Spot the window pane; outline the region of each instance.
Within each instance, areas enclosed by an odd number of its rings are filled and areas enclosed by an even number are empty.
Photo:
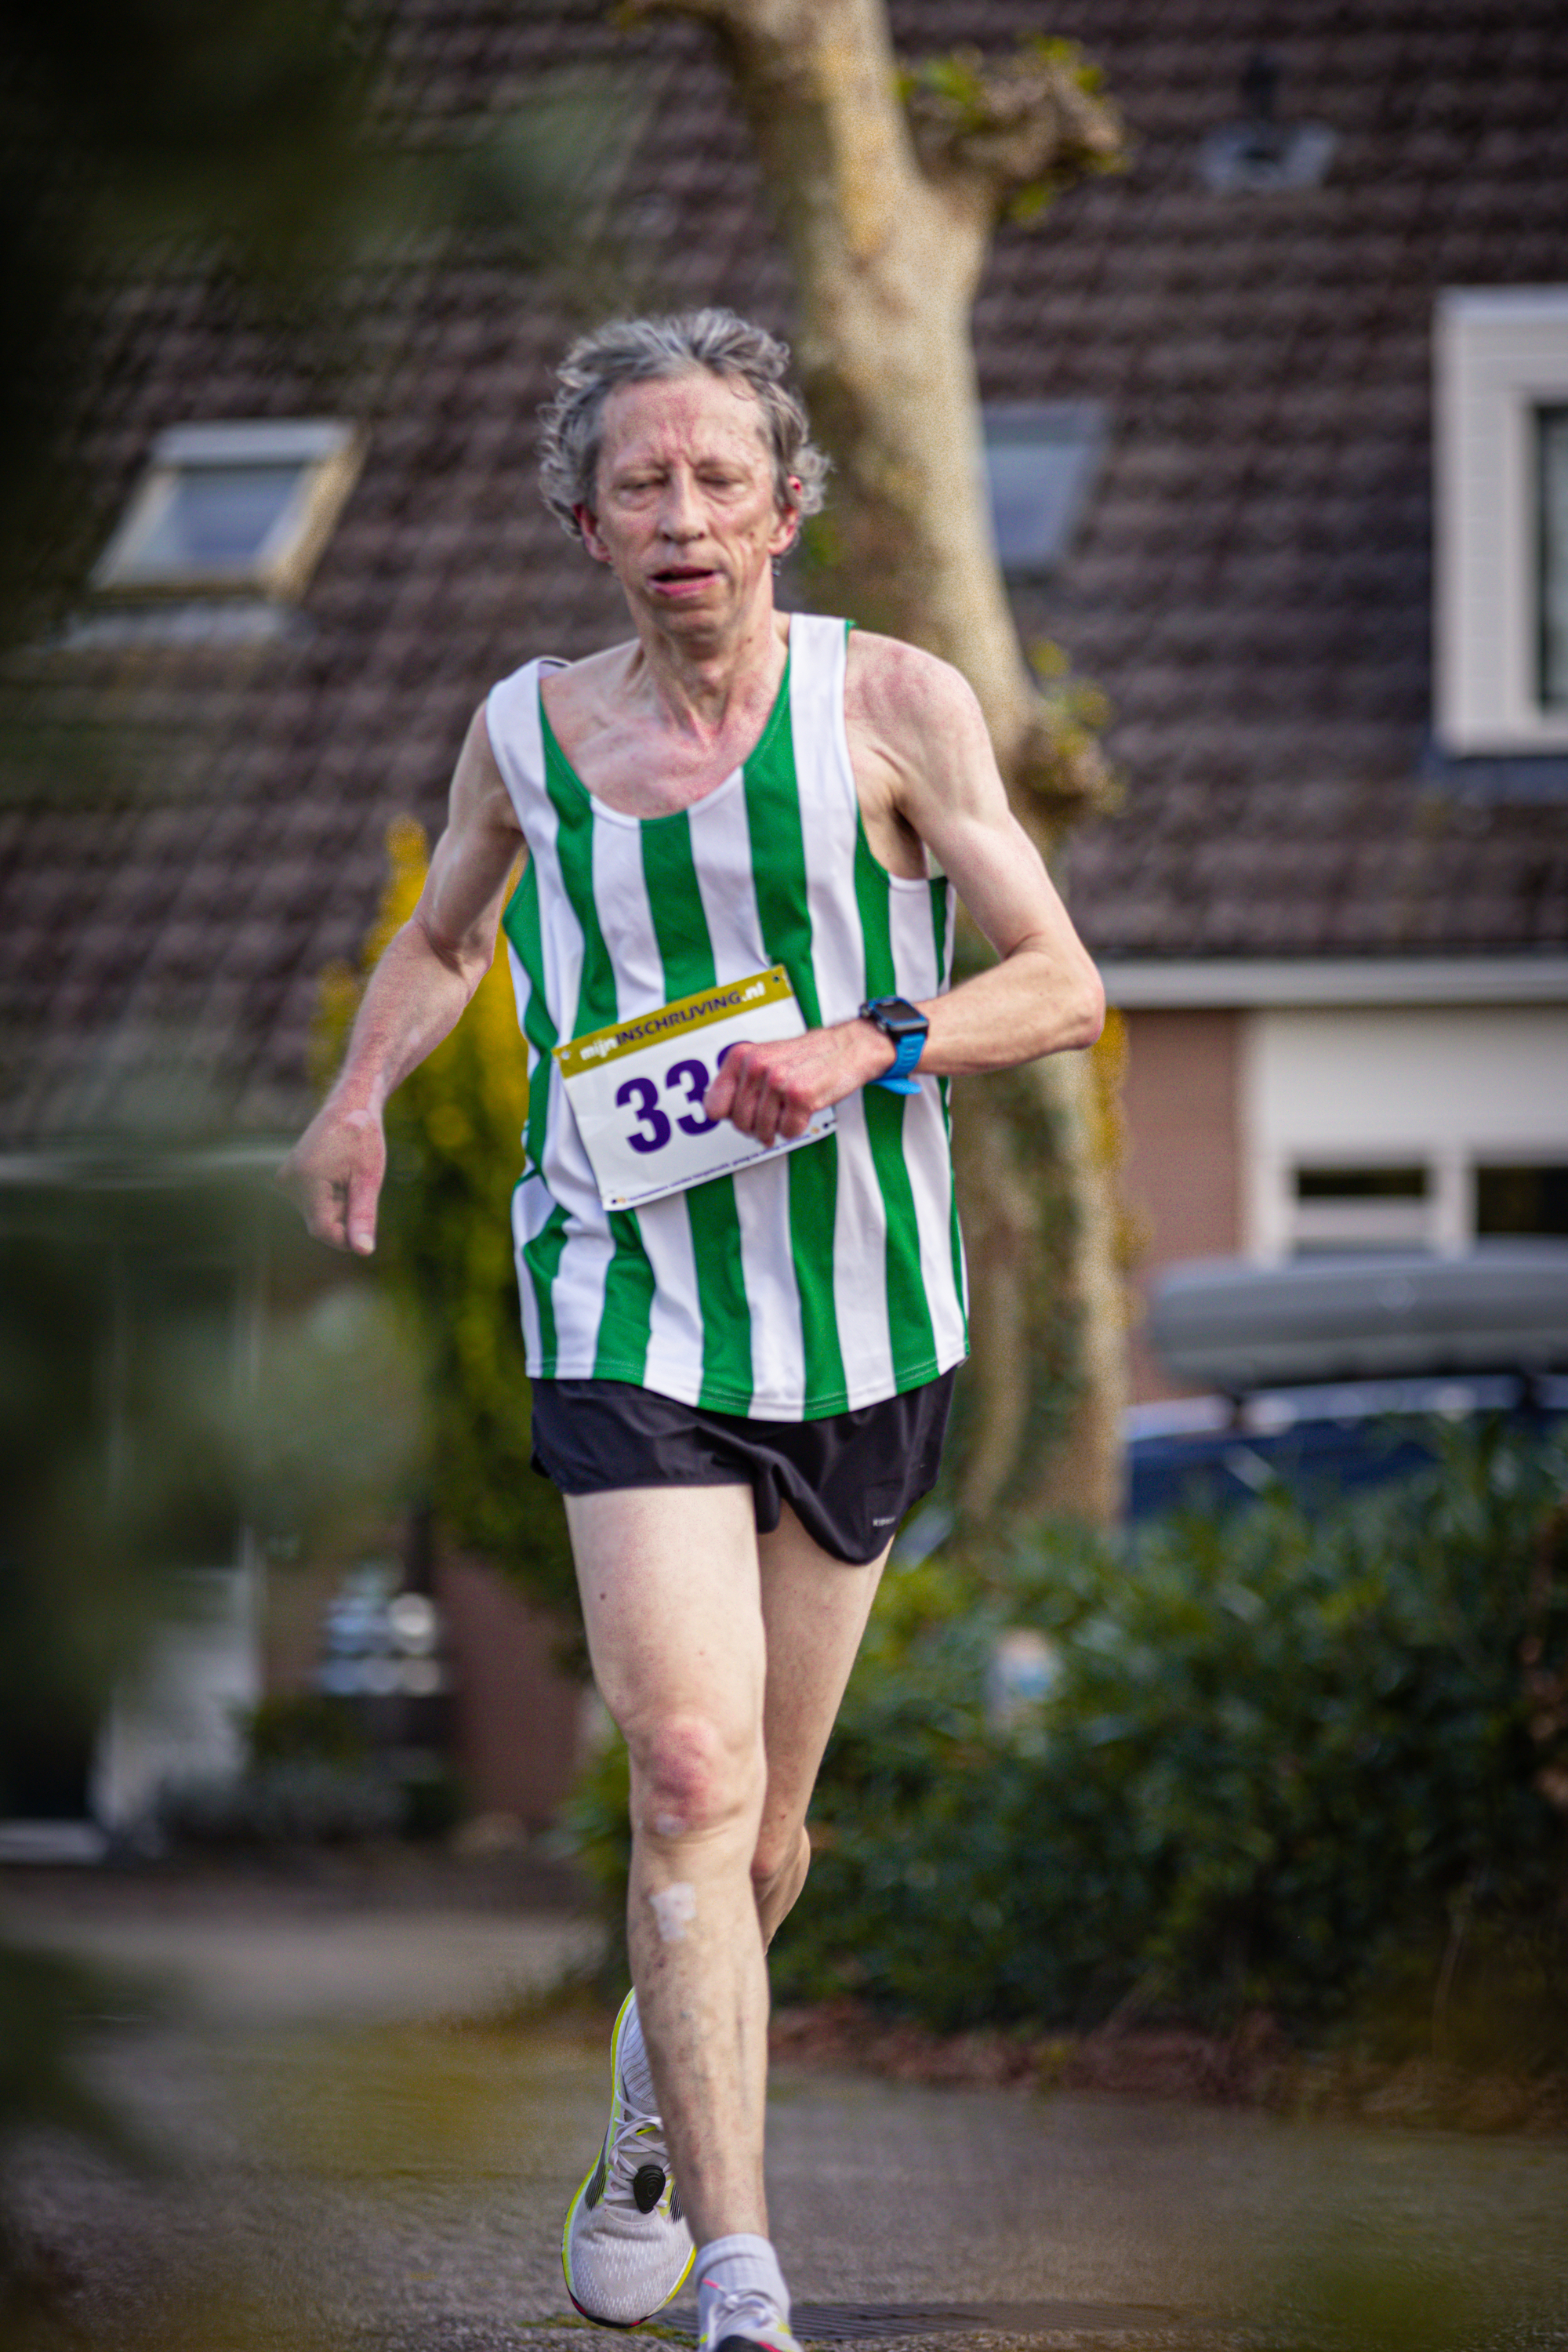
[[[273,466],[205,467],[181,471],[165,510],[137,552],[132,569],[136,575],[233,572],[244,573],[255,569],[268,537],[285,512],[303,469],[297,463]]]
[[[1106,414],[1100,404],[1087,402],[994,404],[984,411],[985,463],[998,560],[1005,572],[1040,573],[1050,571],[1065,555],[1079,515],[1093,484],[1106,445]]]
[[[1554,708],[1568,707],[1568,407],[1538,411],[1538,469],[1540,487],[1541,611],[1541,698],[1543,705]]]
[[[1516,1165],[1477,1168],[1477,1233],[1482,1235],[1568,1235],[1568,1165]]]
[[[1427,1171],[1424,1166],[1299,1168],[1296,1172],[1296,1188],[1298,1200],[1423,1200],[1427,1194]]]
[[[1004,569],[1046,568],[1060,558],[1079,501],[1084,468],[1084,451],[1068,443],[1032,447],[1016,445],[993,446],[986,451],[997,553]]]

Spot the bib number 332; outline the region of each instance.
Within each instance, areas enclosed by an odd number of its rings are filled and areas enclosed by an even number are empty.
[[[660,1151],[670,1142],[673,1131],[693,1136],[713,1133],[718,1123],[706,1118],[700,1108],[712,1075],[702,1062],[689,1056],[677,1062],[666,1072],[663,1082],[666,1092],[684,1090],[685,1099],[692,1108],[676,1116],[673,1129],[670,1118],[659,1105],[659,1087],[654,1078],[641,1074],[626,1078],[615,1092],[616,1104],[635,1111],[639,1129],[629,1133],[626,1139],[631,1149],[644,1155]],[[715,1058],[714,1072],[721,1065],[729,1047],[722,1048]]]
[[[769,1042],[803,1034],[805,1026],[784,969],[778,966],[672,1003],[557,1047],[554,1055],[576,1125],[606,1209],[638,1206],[818,1140],[835,1126],[832,1109],[817,1113],[802,1137],[765,1147],[723,1120],[708,1119],[702,1106],[707,1088],[731,1046],[744,1040]]]

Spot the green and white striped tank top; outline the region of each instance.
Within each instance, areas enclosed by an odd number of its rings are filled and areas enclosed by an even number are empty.
[[[850,1019],[866,998],[892,993],[928,1001],[949,985],[954,908],[948,883],[891,877],[871,854],[860,820],[843,713],[847,625],[834,618],[792,615],[785,680],[761,740],[744,765],[688,810],[640,821],[598,803],[573,773],[543,715],[537,661],[494,687],[486,704],[489,739],[531,855],[504,919],[531,1081],[524,1168],[512,1213],[529,1374],[532,1377],[620,1379],[704,1408],[780,1421],[814,1418],[868,1404],[934,1378],[966,1354],[965,1281],[950,1160],[948,1082],[926,1076],[909,1097],[873,1086],[838,1104],[835,1135],[631,1212],[604,1209],[551,1052],[555,1045],[779,962],[785,966],[808,1026]]]

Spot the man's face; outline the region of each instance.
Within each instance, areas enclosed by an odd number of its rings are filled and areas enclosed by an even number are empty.
[[[765,588],[773,559],[793,542],[795,515],[775,500],[772,458],[759,404],[743,383],[698,369],[678,377],[622,385],[606,401],[597,479],[597,511],[578,510],[589,551],[614,570],[634,610],[684,636],[708,636],[749,610]]]

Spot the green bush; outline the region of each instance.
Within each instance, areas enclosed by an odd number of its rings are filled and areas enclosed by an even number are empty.
[[[1568,1478],[1568,1453],[1494,1432],[1446,1445],[1435,1466],[1400,1487],[1309,1508],[1279,1490],[1227,1516],[1183,1516],[1110,1542],[1041,1528],[993,1573],[983,1599],[948,1570],[890,1575],[826,1759],[812,1816],[816,1859],[804,1897],[773,1948],[775,1997],[808,2000],[849,1990],[944,2029],[1011,2020],[1088,2027],[1124,2003],[1217,2027],[1260,2005],[1304,2032],[1365,2008],[1381,1985],[1420,1983],[1429,2037],[1436,1981],[1458,2001],[1470,1957],[1504,1952],[1537,1990],[1529,2057],[1544,2063],[1568,2014],[1563,1823],[1540,1785],[1562,1764],[1543,1749],[1521,1655],[1560,1672],[1568,1640],[1568,1549],[1552,1509]],[[988,1723],[984,1686],[998,1635],[1033,1627],[1052,1645],[1054,1682],[1032,1717],[1004,1732]],[[608,1885],[626,1865],[610,1757],[578,1799],[586,1856]]]
[[[162,1834],[176,1847],[216,1850],[342,1844],[396,1836],[417,1841],[445,1838],[463,1819],[467,1800],[461,1779],[439,1757],[409,1750],[378,1755],[366,1737],[351,1701],[310,1695],[264,1702],[252,1717],[250,1759],[240,1772],[175,1778],[160,1790],[155,1814]]]
[[[363,1715],[350,1696],[307,1691],[268,1695],[249,1712],[247,1726],[248,1757],[252,1766],[303,1761],[327,1764],[346,1769],[364,1765],[372,1750]]]

